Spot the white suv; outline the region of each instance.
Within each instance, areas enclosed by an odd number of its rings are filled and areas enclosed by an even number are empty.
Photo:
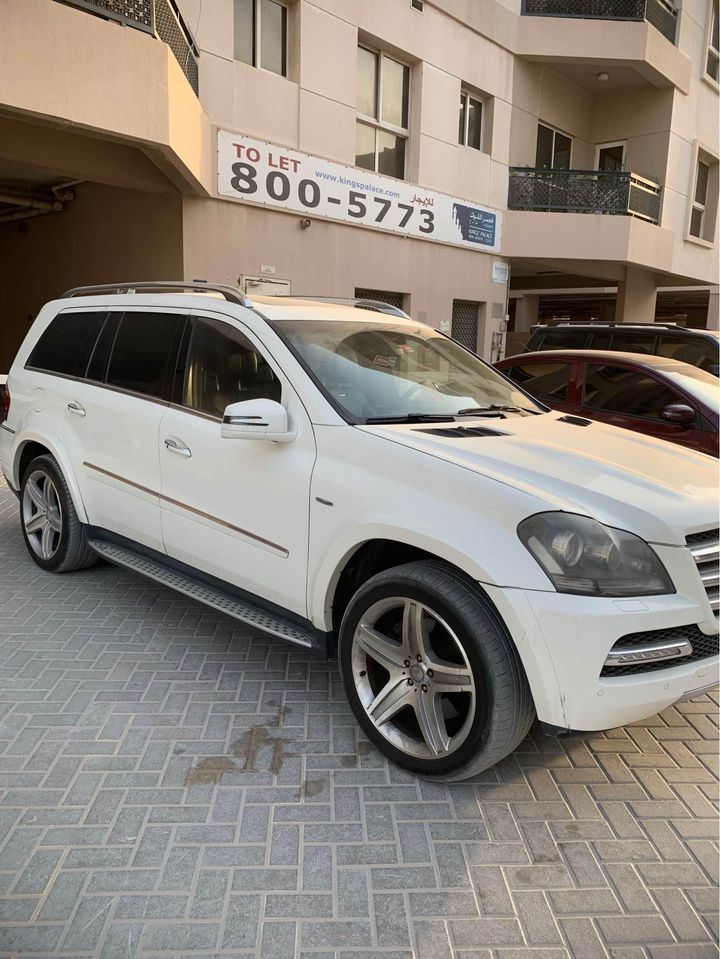
[[[366,735],[392,760],[418,773],[446,780],[465,778],[499,761],[523,740],[536,714],[550,731],[596,730],[638,720],[718,682],[718,535],[715,464],[709,457],[632,432],[549,411],[458,343],[411,319],[328,302],[245,297],[232,288],[161,283],[75,290],[42,308],[9,373],[9,414],[0,428],[0,462],[10,485],[20,496],[22,530],[32,559],[46,571],[67,572],[106,558],[303,648],[337,658],[348,699]]]

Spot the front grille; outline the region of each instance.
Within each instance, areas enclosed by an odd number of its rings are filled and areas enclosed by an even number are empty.
[[[689,548],[694,560],[713,612],[717,618],[720,614],[720,529],[713,529],[689,535],[686,539],[686,543]]]
[[[687,626],[641,632],[626,635],[614,643],[613,650],[622,650],[657,642],[669,642],[685,640],[691,643],[693,651],[690,655],[662,661],[612,666],[604,666],[601,672],[601,677],[616,677],[657,671],[687,664],[718,655],[719,649],[719,634],[708,635],[702,632],[697,625]]]

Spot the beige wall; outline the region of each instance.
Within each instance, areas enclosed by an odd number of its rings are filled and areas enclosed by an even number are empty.
[[[358,286],[406,294],[406,308],[414,318],[438,327],[442,319],[451,319],[453,299],[492,303],[505,301],[505,285],[491,282],[492,263],[503,258],[395,235],[315,219],[309,229],[301,230],[299,217],[239,203],[185,198],[183,219],[185,279],[212,278],[219,282],[235,284],[241,275],[259,275],[262,266],[273,266],[276,278],[290,279],[293,293],[351,297]]]
[[[32,321],[43,304],[73,286],[128,280],[182,278],[182,208],[180,195],[157,195],[85,183],[75,187],[76,197],[62,213],[11,223],[0,224],[0,370],[6,370]]]

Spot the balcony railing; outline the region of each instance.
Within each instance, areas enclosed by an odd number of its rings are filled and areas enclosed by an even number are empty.
[[[198,51],[191,34],[184,22],[174,0],[59,0],[66,4],[137,29],[157,37],[169,46],[194,91],[197,95],[199,87]]]
[[[646,20],[662,33],[671,43],[675,44],[677,20],[677,11],[672,0],[522,0],[522,14],[528,16],[637,21]]]
[[[515,210],[634,216],[655,224],[660,223],[661,196],[662,188],[653,181],[634,173],[624,171],[610,172],[591,170],[536,169],[520,167],[510,167],[508,208]]]

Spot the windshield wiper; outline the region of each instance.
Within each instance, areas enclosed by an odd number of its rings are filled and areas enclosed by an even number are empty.
[[[365,420],[365,425],[378,424],[409,423],[438,422],[454,422],[454,414],[407,414],[403,415],[382,417],[370,417]]]
[[[505,405],[497,405],[493,404],[486,407],[471,407],[462,409],[453,415],[458,416],[470,416],[495,415],[505,412],[523,412],[537,415],[542,411],[521,407]]]

